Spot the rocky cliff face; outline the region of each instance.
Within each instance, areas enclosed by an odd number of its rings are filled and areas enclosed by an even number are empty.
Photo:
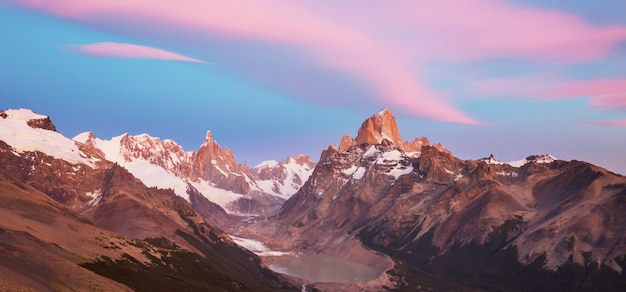
[[[235,157],[229,148],[224,149],[212,139],[211,133],[207,132],[205,140],[199,149],[192,156],[192,171],[189,179],[193,181],[201,179],[213,182],[218,188],[230,190],[236,193],[242,194],[246,194],[250,192],[250,186],[246,178],[249,173],[249,169],[237,164]]]

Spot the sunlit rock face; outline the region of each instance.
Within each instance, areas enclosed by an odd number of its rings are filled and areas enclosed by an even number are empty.
[[[402,139],[394,116],[390,110],[385,108],[378,113],[369,118],[364,121],[358,131],[356,142],[357,145],[364,144],[374,145],[379,144],[385,139],[390,141],[395,145],[401,145],[403,140]]]

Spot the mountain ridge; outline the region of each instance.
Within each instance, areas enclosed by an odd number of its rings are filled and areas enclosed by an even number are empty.
[[[266,161],[254,167],[237,164],[231,151],[216,144],[209,131],[198,151],[185,151],[173,141],[146,135],[121,135],[109,140],[101,140],[91,133],[84,133],[70,140],[43,123],[27,123],[32,119],[46,121],[45,117],[26,110],[0,112],[0,165],[17,180],[33,186],[81,217],[93,221],[98,227],[171,248],[174,242],[179,248],[215,259],[201,243],[235,245],[224,232],[205,222],[228,228],[238,236],[260,240],[273,248],[296,253],[330,255],[373,267],[379,272],[375,286],[345,286],[355,288],[424,285],[430,289],[537,290],[564,290],[580,287],[617,287],[626,282],[626,178],[585,162],[560,160],[550,155],[534,155],[509,163],[503,163],[494,156],[476,160],[461,160],[439,143],[431,145],[426,137],[403,141],[391,110],[384,109],[363,122],[355,139],[345,134],[338,146],[331,145],[322,152],[317,164],[304,155],[289,156],[283,162]],[[105,260],[89,267],[96,269],[121,266]],[[537,281],[527,282],[518,275],[532,275]],[[485,275],[508,280],[484,281]],[[146,188],[151,182],[163,189]],[[243,214],[256,216],[236,216],[233,210]],[[230,246],[224,249],[239,255]],[[555,282],[551,278],[569,280]]]

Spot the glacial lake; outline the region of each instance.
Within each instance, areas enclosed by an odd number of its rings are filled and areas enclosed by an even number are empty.
[[[375,270],[365,265],[327,256],[311,255],[303,255],[301,256],[284,256],[273,259],[269,268],[276,272],[306,279],[312,282],[325,282],[344,283],[348,284],[368,281],[377,278],[378,274]]]

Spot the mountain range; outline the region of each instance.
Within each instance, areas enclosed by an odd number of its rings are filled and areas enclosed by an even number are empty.
[[[478,160],[462,160],[440,144],[431,145],[426,137],[403,141],[392,112],[386,108],[362,122],[355,138],[346,135],[322,152],[317,163],[305,155],[290,156],[281,162],[266,161],[254,167],[237,163],[234,153],[213,141],[210,130],[197,151],[186,151],[174,141],[149,136],[124,134],[104,141],[88,131],[70,139],[59,133],[50,118],[25,109],[0,111],[0,178],[2,199],[0,237],[3,276],[0,281],[4,287],[43,290],[67,289],[136,290],[161,290],[167,287],[185,287],[189,290],[296,290],[302,287],[326,290],[462,290],[551,291],[561,290],[620,291],[626,283],[626,178],[583,161],[564,161],[544,153],[504,164],[493,155]],[[377,271],[374,279],[360,283],[324,283],[278,274],[269,269],[278,257],[260,257],[239,245],[254,239],[272,249],[290,254],[325,255],[368,266]]]

